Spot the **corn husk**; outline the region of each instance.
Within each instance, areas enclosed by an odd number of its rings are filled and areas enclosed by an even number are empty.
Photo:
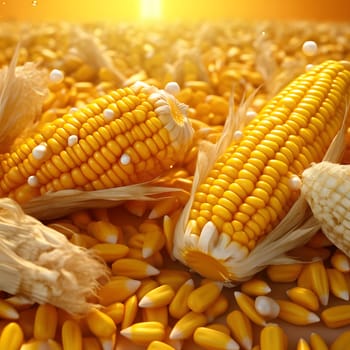
[[[105,281],[108,275],[106,267],[102,261],[86,249],[74,245],[68,241],[64,235],[46,226],[36,219],[24,213],[20,206],[10,198],[2,198],[0,202],[0,290],[12,294],[26,297],[29,301],[39,303],[49,303],[74,314],[83,314],[95,306],[89,300],[95,293],[101,282]]]
[[[78,27],[73,28],[71,36],[71,47],[82,60],[93,67],[97,69],[102,68],[102,67],[106,68],[114,75],[116,80],[121,86],[125,86],[126,77],[123,73],[118,70],[114,64],[112,59],[107,50],[100,41],[98,37],[94,36],[77,26]]]
[[[268,265],[300,262],[296,257],[288,256],[286,252],[306,243],[320,228],[318,220],[314,217],[302,193],[282,221],[258,243],[254,249],[245,257],[241,259],[235,259],[228,256],[223,263],[230,273],[231,281],[225,281],[229,287],[234,282],[247,280]],[[190,198],[179,218],[175,230],[173,255],[179,260],[186,264],[184,256],[187,250],[196,250],[210,255],[209,248],[214,250],[218,240],[209,243],[205,247],[194,245],[191,235],[191,226],[187,225],[191,207],[198,187],[214,164],[216,160],[225,150],[231,141],[235,130],[242,130],[249,101],[247,101],[234,111],[231,104],[230,112],[221,137],[216,144],[203,142],[199,151],[197,161]],[[347,126],[346,122],[348,111],[346,109],[342,126],[334,138],[325,155],[324,160],[339,162],[345,147],[345,137]]]
[[[302,173],[302,191],[315,217],[320,223],[322,231],[333,244],[343,251],[346,255],[350,257],[350,229],[348,216],[350,199],[350,165],[340,164],[336,164],[326,161],[324,161],[313,165]]]
[[[151,201],[159,199],[159,195],[168,195],[169,192],[180,191],[181,189],[170,187],[155,186],[150,183],[142,183],[138,184],[93,191],[69,190],[64,190],[47,193],[39,197],[33,199],[23,205],[23,210],[28,214],[42,220],[52,219],[64,216],[79,209],[109,207],[113,207],[122,203],[127,200],[140,200]],[[158,194],[158,198],[154,197]]]
[[[24,135],[26,131],[24,128],[29,130],[40,115],[41,110],[48,91],[47,87],[48,81],[48,74],[46,70],[38,69],[37,65],[29,61],[22,66],[16,67],[20,46],[18,45],[15,51],[13,58],[8,66],[0,70],[0,153],[8,151],[13,142],[19,134]]]

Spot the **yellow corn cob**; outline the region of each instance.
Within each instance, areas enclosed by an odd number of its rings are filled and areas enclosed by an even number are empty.
[[[327,237],[341,250],[350,258],[350,242],[349,238],[350,220],[348,216],[348,212],[350,204],[350,169],[349,165],[334,164],[329,162],[324,161],[313,165],[302,173],[302,191],[311,208],[314,215],[321,225],[322,230]]]
[[[243,349],[248,350],[252,348],[253,340],[253,331],[251,323],[249,319],[242,311],[238,310],[232,310],[226,317],[226,323],[230,329],[235,340],[241,345]]]
[[[203,312],[211,305],[216,301],[220,294],[223,287],[223,283],[210,281],[195,289],[190,293],[188,297],[187,304],[192,311],[199,313]]]
[[[294,287],[286,291],[287,294],[290,299],[294,302],[310,310],[315,312],[319,310],[319,301],[316,294],[311,290],[306,288],[300,287]]]
[[[131,326],[120,331],[121,335],[129,339],[136,344],[141,345],[147,345],[153,341],[157,340],[162,341],[165,337],[165,330],[164,325],[158,322],[140,322],[134,324]]]
[[[89,312],[86,317],[86,321],[90,331],[96,336],[99,337],[111,337],[116,331],[116,327],[114,322],[111,317],[99,310],[95,309]]]
[[[310,341],[311,349],[314,350],[328,350],[328,346],[320,335],[316,333],[311,333],[310,336]]]
[[[330,347],[330,350],[341,350],[346,349],[349,347],[350,341],[350,331],[348,330],[346,331],[345,331],[336,338],[333,342]]]
[[[194,289],[194,283],[192,279],[189,279],[178,289],[176,293],[169,306],[169,311],[170,315],[176,319],[179,319],[189,312],[190,310],[187,304],[188,297],[190,294]]]
[[[260,334],[260,350],[287,350],[288,345],[287,344],[287,336],[284,331],[279,325],[275,324],[267,324],[262,330]]]
[[[19,350],[22,344],[24,339],[24,335],[22,330],[20,326],[16,323],[15,322],[11,322],[5,326],[1,333],[0,338],[0,350]]]
[[[316,323],[320,321],[318,315],[295,303],[285,300],[276,300],[280,307],[280,311],[278,315],[279,318],[285,321],[295,325],[307,325],[312,323]]]
[[[321,318],[328,328],[336,328],[345,326],[350,324],[350,305],[340,305],[336,306],[330,307],[322,311],[321,316]]]
[[[230,336],[220,331],[215,330],[207,327],[198,327],[195,331],[193,335],[193,339],[195,343],[205,349],[228,350],[238,350],[239,346]]]
[[[8,153],[2,155],[0,165],[0,195],[12,197],[21,204],[35,197],[51,191],[57,191],[65,189],[97,190],[133,184],[150,180],[172,165],[182,157],[192,138],[192,129],[186,115],[187,107],[177,101],[170,91],[169,84],[163,91],[139,81],[130,87],[116,90],[98,98],[86,106],[76,111],[70,112],[52,122],[40,125],[34,135],[15,147]]]
[[[56,332],[58,318],[57,313],[56,307],[49,304],[43,304],[38,306],[35,317],[34,326],[34,338],[40,340],[54,339]]]
[[[168,305],[172,300],[175,294],[174,290],[168,285],[164,284],[150,291],[145,295],[143,297],[139,302],[138,306],[142,308],[153,307],[159,307]]]
[[[243,280],[264,267],[273,257],[280,258],[281,254],[308,240],[315,231],[297,235],[298,239],[289,239],[287,243],[285,235],[297,222],[279,225],[299,195],[295,180],[298,175],[313,162],[320,161],[325,154],[331,142],[341,128],[346,108],[346,95],[350,86],[350,64],[345,62],[326,61],[294,80],[266,105],[243,129],[234,132],[232,142],[227,148],[224,137],[228,138],[229,125],[225,130],[221,139],[217,145],[205,144],[197,162],[192,198],[178,221],[175,233],[174,256],[199,273],[209,278],[222,281]],[[270,244],[269,239],[276,243],[276,235],[279,243],[278,249]],[[259,241],[264,242],[257,251],[256,247]],[[269,252],[265,249],[270,246]]]

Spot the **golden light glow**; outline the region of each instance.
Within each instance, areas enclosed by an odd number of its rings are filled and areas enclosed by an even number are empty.
[[[140,0],[140,15],[141,19],[146,19],[144,20],[151,19],[160,19],[162,15],[162,6],[161,1],[163,0]]]

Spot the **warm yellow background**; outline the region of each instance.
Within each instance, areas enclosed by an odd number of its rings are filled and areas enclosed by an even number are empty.
[[[255,19],[301,19],[337,21],[350,21],[350,0],[333,0],[329,1],[323,0],[241,0],[161,0],[162,8],[162,18],[166,20],[179,19],[209,19],[232,18]],[[140,20],[140,0],[12,0],[0,0],[0,19],[15,19],[35,21],[48,20],[89,21],[98,20],[107,21],[126,20]],[[33,7],[32,2],[38,5]]]

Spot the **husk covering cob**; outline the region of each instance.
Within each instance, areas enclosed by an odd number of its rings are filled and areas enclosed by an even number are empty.
[[[221,138],[217,144],[204,143],[198,157],[197,166],[191,197],[178,222],[175,233],[174,256],[201,274],[207,277],[228,282],[247,279],[268,264],[289,262],[293,260],[285,256],[286,252],[296,246],[305,243],[318,228],[317,222],[314,218],[306,219],[310,216],[305,199],[299,196],[298,176],[313,162],[321,161],[328,149],[328,157],[333,161],[339,161],[344,143],[345,124],[350,78],[349,63],[345,62],[326,61],[294,80],[266,105],[258,115],[243,128],[239,129],[239,124],[227,124]],[[331,148],[328,147],[338,133]]]

